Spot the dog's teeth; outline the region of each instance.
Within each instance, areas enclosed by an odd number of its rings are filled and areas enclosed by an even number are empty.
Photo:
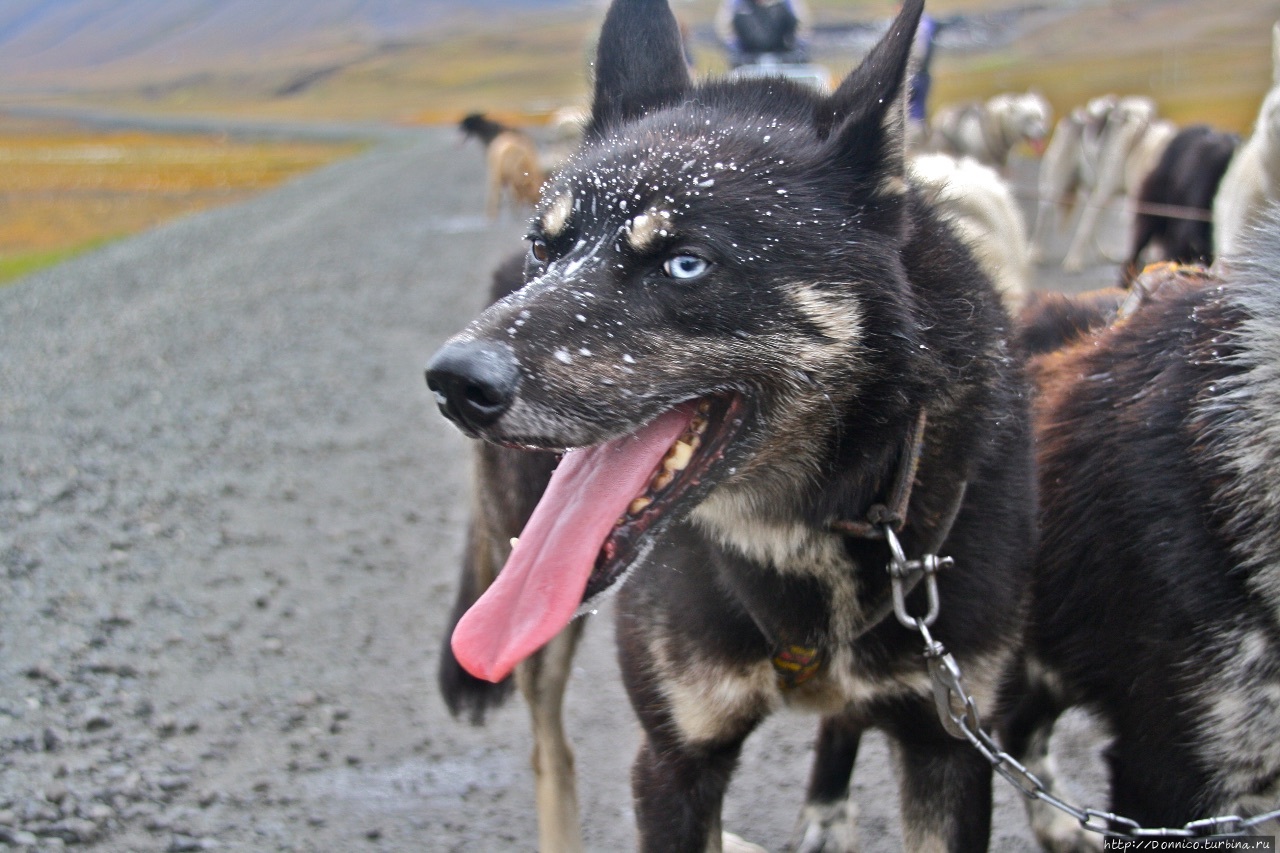
[[[509,541],[510,547],[513,551],[518,544],[519,540],[517,537],[512,537]]]
[[[637,515],[653,503],[652,499],[642,496],[633,500],[629,506],[628,512],[633,515]]]
[[[670,484],[674,478],[673,472],[664,468],[657,473],[650,482],[650,487],[652,491],[660,491]]]
[[[664,458],[663,465],[664,470],[672,472],[680,471],[686,468],[693,454],[694,446],[681,440],[673,444]]]
[[[703,434],[706,430],[708,425],[708,420],[700,415],[693,418],[690,424],[690,429],[694,434],[699,435]]]

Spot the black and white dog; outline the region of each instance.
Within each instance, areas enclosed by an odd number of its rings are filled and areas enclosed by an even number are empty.
[[[1134,215],[1129,257],[1123,273],[1126,282],[1141,271],[1144,253],[1149,247],[1158,250],[1159,259],[1173,263],[1209,265],[1214,261],[1212,206],[1220,184],[1240,141],[1238,135],[1217,131],[1206,125],[1193,125],[1177,132],[1153,169],[1143,181],[1137,195],[1138,206]]]
[[[1215,273],[1166,266],[1149,268],[1135,285],[1152,296],[1125,320],[1079,333],[1077,342],[1033,362],[1039,390],[1036,414],[1041,490],[1041,544],[1036,569],[1024,691],[1004,727],[1005,743],[1049,784],[1055,772],[1045,760],[1053,723],[1066,707],[1081,705],[1094,709],[1115,736],[1105,755],[1110,771],[1111,811],[1147,827],[1175,827],[1217,815],[1257,815],[1280,808],[1280,273],[1280,220],[1273,214],[1238,255],[1223,259]],[[1029,810],[1037,837],[1052,851],[1101,848],[1099,836],[1085,834],[1077,822],[1036,801]]]
[[[984,850],[990,826],[991,767],[979,753],[946,733],[937,716],[919,634],[892,618],[885,526],[896,529],[908,557],[942,553],[957,564],[937,577],[942,609],[932,629],[955,655],[980,706],[991,707],[1020,637],[1028,587],[1035,513],[1027,387],[1007,340],[1008,316],[980,265],[910,183],[904,163],[904,76],[923,0],[907,2],[886,36],[829,97],[779,78],[691,83],[666,0],[614,0],[600,38],[592,114],[583,147],[547,187],[530,231],[525,286],[493,306],[434,355],[427,377],[443,411],[469,434],[500,445],[566,451],[499,576],[456,625],[451,650],[466,671],[499,681],[611,590],[617,590],[618,639],[625,684],[646,736],[632,774],[641,847],[651,851],[719,850],[721,801],[745,739],[768,714],[784,706],[811,709],[824,717],[804,832],[810,849],[847,850],[853,846],[844,803],[859,735],[870,726],[886,730],[896,744],[907,850]],[[912,614],[927,611],[923,583],[906,598]]]

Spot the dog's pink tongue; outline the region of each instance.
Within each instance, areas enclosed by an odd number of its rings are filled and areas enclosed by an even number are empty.
[[[494,682],[504,679],[517,664],[547,643],[570,622],[578,608],[601,547],[633,499],[642,494],[665,453],[692,421],[693,407],[685,405],[665,413],[635,433],[599,446],[566,453],[520,536],[519,541],[497,579],[460,620],[452,636],[452,648],[459,663],[474,676]]]

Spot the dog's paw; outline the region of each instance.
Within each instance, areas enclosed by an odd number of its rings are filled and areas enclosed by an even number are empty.
[[[1028,802],[1027,808],[1030,825],[1033,833],[1042,848],[1049,853],[1098,853],[1104,849],[1103,836],[1083,829],[1077,820],[1043,802]]]
[[[722,832],[722,853],[769,853],[766,849],[753,843],[749,842],[730,832]]]
[[[856,853],[859,849],[856,830],[856,807],[851,803],[843,800],[828,804],[807,804],[802,811],[792,845],[793,853]]]

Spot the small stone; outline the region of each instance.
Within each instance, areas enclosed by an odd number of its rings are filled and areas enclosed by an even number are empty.
[[[115,818],[116,814],[114,809],[104,803],[93,803],[83,810],[83,816],[97,824],[102,824],[110,821]]]
[[[78,818],[68,818],[57,822],[50,826],[46,834],[59,838],[70,844],[87,844],[96,840],[100,834],[99,826],[90,821]]]
[[[84,727],[87,731],[92,732],[100,731],[114,726],[111,718],[100,711],[92,711],[86,715],[84,721]]]
[[[303,708],[310,708],[315,706],[320,703],[321,699],[318,693],[314,691],[304,691],[295,696],[294,700],[294,704]]]
[[[209,839],[200,838],[176,833],[172,838],[167,849],[168,853],[193,853],[210,849],[214,846],[213,842]]]
[[[45,752],[56,752],[61,748],[62,742],[56,731],[51,728],[46,727],[42,733],[42,745]]]
[[[32,833],[7,826],[0,825],[0,843],[15,847],[34,847],[38,842],[38,837]]]

